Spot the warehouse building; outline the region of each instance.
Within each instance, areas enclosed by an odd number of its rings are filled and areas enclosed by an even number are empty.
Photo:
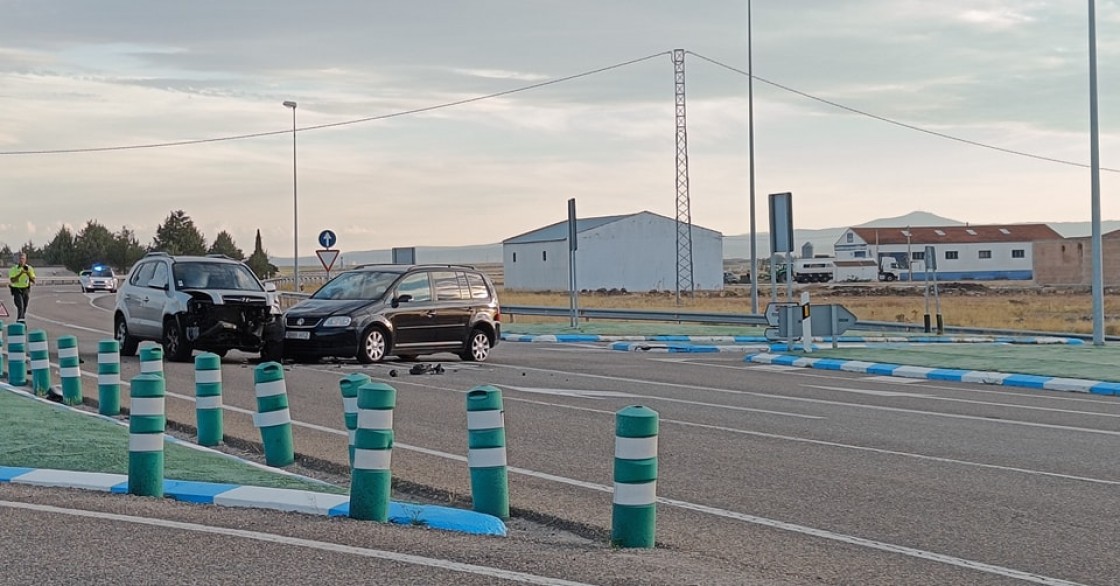
[[[654,290],[673,291],[677,286],[677,221],[645,210],[634,214],[576,219],[576,253],[577,285],[580,290],[614,289],[642,292]],[[503,240],[503,264],[506,289],[529,291],[568,291],[569,285],[568,221],[563,221]],[[694,287],[699,290],[714,290],[723,288],[722,237],[721,232],[691,225]]]
[[[936,279],[941,280],[1032,280],[1034,276],[1034,246],[1036,242],[1062,240],[1061,236],[1046,224],[1009,224],[1005,225],[962,225],[935,227],[914,227],[880,228],[855,227],[847,229],[835,243],[836,259],[875,258],[894,257],[902,269],[901,280],[924,280],[927,273],[926,246],[932,246],[936,256]]]

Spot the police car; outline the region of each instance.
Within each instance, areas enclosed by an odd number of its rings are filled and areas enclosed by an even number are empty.
[[[118,284],[117,279],[113,271],[110,267],[102,265],[95,265],[91,269],[80,271],[79,276],[80,284],[83,292],[88,292],[100,290],[115,293],[117,290]]]

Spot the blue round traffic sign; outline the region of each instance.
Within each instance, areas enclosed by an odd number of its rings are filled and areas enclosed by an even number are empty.
[[[330,249],[337,242],[337,238],[335,234],[332,230],[323,230],[318,237],[318,241],[323,248]]]

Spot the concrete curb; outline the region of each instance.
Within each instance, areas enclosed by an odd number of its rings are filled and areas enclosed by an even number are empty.
[[[1120,395],[1120,383],[1092,380],[996,372],[923,367],[840,359],[817,358],[780,354],[761,353],[744,357],[745,362],[842,371],[874,375],[996,385],[1055,391],[1088,393],[1113,396]]]
[[[610,345],[610,350],[625,351],[659,352],[678,353],[708,353],[731,352],[744,353],[769,351],[770,347],[766,344],[744,345],[697,345],[686,343],[631,342],[615,342]]]
[[[164,481],[164,497],[181,502],[262,509],[335,517],[344,517],[349,515],[349,500],[347,496],[309,491],[202,482],[169,480]],[[389,522],[402,525],[421,525],[431,528],[480,535],[503,536],[507,534],[505,525],[497,517],[465,510],[439,506],[389,502]],[[128,475],[58,470],[6,467],[0,466],[0,482],[46,487],[60,487],[126,494],[128,489]]]
[[[661,335],[607,335],[585,334],[502,334],[501,340],[511,342],[584,343],[605,342],[690,342],[739,344],[764,343],[772,342],[763,336]],[[1082,345],[1085,341],[1074,338],[1033,336],[1022,337],[1013,336],[841,336],[836,339],[840,343],[979,343],[1034,344],[1046,345],[1053,344]],[[813,341],[821,343],[831,343],[831,337],[815,337]]]
[[[349,516],[349,500],[348,496],[310,491],[164,479],[165,497],[183,502],[254,508],[328,516]],[[506,525],[498,517],[457,508],[396,502],[389,504],[389,522],[404,525],[421,525],[436,529],[481,535],[507,536]],[[46,469],[22,468],[0,466],[0,482],[93,490],[125,494],[128,487],[128,475]],[[284,476],[295,477],[314,483],[333,486],[326,482],[247,460],[170,436],[165,436],[165,441],[181,445]],[[30,400],[38,401],[50,407],[108,421],[123,427],[128,425],[126,421],[73,408],[37,397],[22,389],[0,382],[1,389]]]

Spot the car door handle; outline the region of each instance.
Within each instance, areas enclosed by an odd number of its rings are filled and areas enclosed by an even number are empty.
[[[425,317],[432,318],[436,316],[436,312],[434,310],[430,310],[424,313]]]

